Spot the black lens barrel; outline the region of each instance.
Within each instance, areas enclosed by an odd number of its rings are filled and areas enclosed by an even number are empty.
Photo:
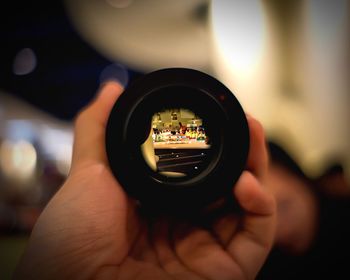
[[[240,104],[231,91],[215,78],[196,70],[181,68],[170,68],[156,71],[146,75],[129,86],[124,92],[113,107],[107,124],[106,135],[106,150],[111,169],[117,180],[129,195],[139,200],[142,206],[163,211],[179,212],[198,209],[222,197],[232,195],[232,188],[242,172],[245,166],[249,148],[249,131],[246,116]],[[210,137],[210,160],[204,170],[194,176],[187,176],[183,178],[169,178],[154,171],[147,165],[142,154],[140,145],[144,142],[149,132],[152,117],[155,113],[170,108],[187,108],[202,118],[207,132]]]

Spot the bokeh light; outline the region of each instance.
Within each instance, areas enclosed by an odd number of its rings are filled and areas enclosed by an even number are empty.
[[[126,87],[129,81],[129,75],[127,70],[126,67],[121,64],[117,63],[116,64],[112,64],[104,68],[100,76],[100,83],[103,83],[109,81],[115,81]]]
[[[13,70],[14,74],[19,75],[26,75],[32,72],[36,68],[37,64],[37,58],[34,52],[31,48],[25,48],[21,50],[16,54],[13,64]]]
[[[1,169],[4,174],[8,178],[13,181],[23,181],[28,180],[33,177],[35,171],[37,160],[37,154],[35,149],[33,145],[25,140],[21,140],[16,142],[11,142],[6,140],[1,144],[0,151],[0,163]]]

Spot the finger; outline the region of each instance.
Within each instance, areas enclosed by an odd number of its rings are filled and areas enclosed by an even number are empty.
[[[148,224],[145,222],[142,226],[142,227],[135,243],[131,251],[130,256],[131,256],[136,260],[142,261],[147,263],[151,263],[159,266],[160,265],[155,251],[150,241],[150,236],[148,228]]]
[[[238,226],[240,214],[241,210],[239,206],[234,203],[231,199],[223,198],[211,204],[203,209],[200,216],[196,218],[196,225],[198,225],[202,228],[208,229],[221,245],[221,246],[225,248],[235,232]]]
[[[224,248],[226,248],[231,240],[233,235],[235,234],[238,228],[239,224],[239,219],[238,215],[234,213],[230,213],[218,218],[213,224],[212,226],[212,230],[213,234]]]
[[[179,260],[171,246],[170,242],[169,223],[162,219],[155,224],[152,231],[153,233],[153,245],[157,254],[159,263],[164,270],[170,275],[176,279],[200,280],[201,278],[191,271],[184,265]]]
[[[276,207],[274,197],[267,189],[263,187],[255,176],[250,171],[244,171],[234,189],[235,197],[245,213],[242,222],[240,230],[234,235],[227,248],[228,251],[233,258],[242,268],[248,279],[253,279],[257,274],[264,262],[272,246],[274,237],[276,220]]]
[[[182,263],[184,263],[189,269],[205,279],[243,279],[242,269],[235,263],[230,255],[225,251],[211,234],[206,230],[199,228],[190,228],[188,233],[181,232],[180,235],[175,236],[174,243],[174,247],[177,255]]]
[[[108,118],[109,115],[113,106],[123,90],[122,86],[115,82],[108,82],[100,90],[96,99],[85,109],[77,117],[75,124],[75,130],[74,132],[75,136],[73,148],[72,169],[77,165],[90,161],[107,163],[105,148],[105,130]]]
[[[263,126],[255,119],[249,115],[247,115],[247,119],[249,128],[250,138],[250,145],[248,157],[247,162],[247,169],[251,171],[257,177],[262,180],[266,177],[268,166],[268,156],[265,137]]]

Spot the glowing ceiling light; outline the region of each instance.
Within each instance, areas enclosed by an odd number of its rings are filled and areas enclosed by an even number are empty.
[[[251,73],[259,62],[263,51],[264,39],[264,20],[262,7],[260,1],[230,0],[232,1],[212,1],[212,25],[215,47],[221,60],[225,62],[226,66],[231,70],[235,77],[244,78]]]

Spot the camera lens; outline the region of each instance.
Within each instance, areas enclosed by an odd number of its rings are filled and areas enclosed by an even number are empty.
[[[186,209],[198,209],[224,196],[230,195],[233,186],[244,168],[249,148],[249,135],[247,122],[244,112],[236,98],[222,83],[210,76],[196,70],[180,68],[171,68],[153,72],[144,76],[129,86],[121,96],[113,108],[108,121],[106,133],[106,150],[111,169],[117,179],[129,195],[140,201],[141,205],[152,208],[173,211],[178,211]]]

